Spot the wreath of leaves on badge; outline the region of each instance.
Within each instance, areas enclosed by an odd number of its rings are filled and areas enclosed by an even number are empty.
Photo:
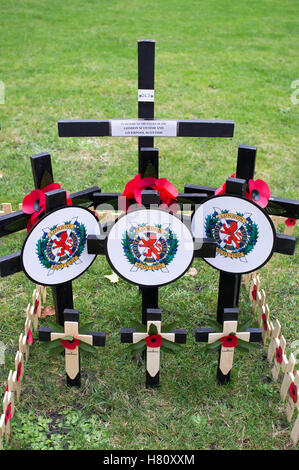
[[[244,255],[246,255],[252,251],[257,241],[259,233],[257,224],[255,224],[250,218],[246,218],[247,221],[245,225],[247,232],[249,235],[248,241],[245,247],[238,251],[240,252],[244,252]],[[215,213],[207,216],[205,220],[205,228],[206,234],[208,238],[215,238],[213,232],[216,225],[219,220]],[[238,216],[243,217],[245,214],[237,213]],[[230,211],[226,210],[221,213],[227,213]]]
[[[169,230],[166,237],[169,248],[168,252],[163,262],[166,266],[173,260],[176,253],[179,245],[178,240],[176,236],[173,232]],[[124,251],[126,257],[130,264],[135,264],[136,260],[131,250],[130,245],[130,241],[135,233],[129,230],[124,233],[122,240],[122,244]],[[139,227],[148,225],[144,223],[142,223]],[[143,262],[139,261],[142,264],[146,266],[147,264]],[[161,225],[156,225],[157,228],[161,228]]]
[[[38,256],[40,262],[45,268],[49,269],[53,263],[47,258],[46,253],[46,247],[48,243],[48,238],[45,232],[42,237],[38,240],[37,245],[37,250],[36,252]],[[79,224],[77,221],[73,224],[75,225],[74,230],[80,241],[76,253],[79,258],[84,249],[86,243],[87,235],[86,229],[84,224]],[[57,224],[50,228],[50,231],[54,230],[58,225]],[[70,224],[70,221],[68,221],[63,224],[66,225]]]

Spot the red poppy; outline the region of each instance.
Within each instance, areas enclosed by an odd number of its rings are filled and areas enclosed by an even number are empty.
[[[296,225],[296,219],[294,218],[289,218],[285,220],[285,225],[289,226],[293,226]]]
[[[29,330],[27,334],[26,344],[27,344],[31,345],[33,342],[33,335],[31,330]]]
[[[265,181],[259,179],[255,181],[251,179],[248,181],[249,193],[246,193],[246,197],[247,197],[257,203],[260,207],[265,208],[267,205],[271,194],[270,189],[266,182],[263,182]]]
[[[262,318],[263,326],[264,331],[267,331],[268,328],[267,323],[267,318],[265,314],[262,314]]]
[[[27,231],[28,233],[38,220],[39,216],[43,213],[45,213],[46,207],[45,197],[45,193],[51,191],[61,188],[59,183],[52,183],[41,189],[36,189],[32,191],[27,195],[23,198],[22,208],[23,212],[27,214],[32,214],[27,224]],[[67,205],[71,205],[73,203],[68,192],[67,195]]]
[[[298,392],[297,387],[294,383],[293,381],[290,385],[289,390],[289,394],[295,405],[297,402],[298,396]]]
[[[80,340],[73,338],[73,340],[61,340],[61,344],[64,348],[68,349],[73,350],[80,345]]]
[[[150,336],[148,336],[144,339],[146,343],[147,347],[156,348],[161,347],[162,343],[162,336],[158,334]]]
[[[254,286],[251,293],[253,300],[255,301],[257,297],[257,285],[254,285]]]
[[[39,306],[39,302],[36,298],[34,305],[34,314],[38,313],[37,312],[37,310]]]
[[[19,363],[17,367],[17,381],[19,382],[21,377],[22,371],[22,362],[19,362]]]
[[[7,424],[7,422],[11,419],[12,415],[11,407],[12,409],[11,403],[9,403],[6,409],[5,416],[5,424]]]
[[[280,346],[276,348],[276,360],[280,365],[282,362],[282,358],[283,354],[281,346]]]
[[[235,347],[238,345],[238,340],[235,334],[229,334],[231,335],[221,337],[220,340],[222,344],[223,347],[228,347],[226,348]]]
[[[227,193],[226,192],[226,183],[224,183],[217,189],[216,190],[214,194],[216,195],[223,194]],[[232,174],[231,177],[235,177],[235,174]]]
[[[124,192],[121,194],[129,200],[135,200],[138,205],[142,205],[142,191],[145,189],[152,189],[158,191],[161,199],[161,203],[167,206],[173,205],[171,208],[171,212],[175,213],[174,212],[178,209],[172,203],[177,200],[178,192],[174,185],[164,178],[159,179],[152,177],[141,178],[141,174],[137,174],[135,178],[131,180],[126,184]]]
[[[7,383],[5,390],[6,393],[8,390],[8,385]]]

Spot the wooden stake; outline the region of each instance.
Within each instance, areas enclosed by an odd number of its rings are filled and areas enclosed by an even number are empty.
[[[293,381],[291,383],[288,390],[289,394],[289,398],[287,404],[286,413],[288,422],[291,422],[292,418],[295,409],[296,403],[298,406],[299,398],[299,371],[297,371]]]
[[[270,336],[271,332],[271,327],[269,319],[270,314],[268,304],[266,304],[262,306],[259,319],[259,323],[260,329],[261,327],[263,331],[262,334],[262,339],[264,344],[265,344],[268,337]]]

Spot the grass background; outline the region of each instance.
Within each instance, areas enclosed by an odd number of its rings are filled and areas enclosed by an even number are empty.
[[[137,39],[156,39],[156,117],[187,119],[230,119],[235,121],[234,139],[156,139],[155,144],[160,150],[160,175],[172,181],[182,193],[185,183],[219,186],[235,169],[238,144],[258,146],[256,177],[267,180],[273,195],[298,199],[298,106],[291,103],[291,83],[298,78],[298,2],[294,0],[255,0],[248,2],[238,0],[164,1],[110,0],[20,1],[0,0],[0,78],[5,84],[5,105],[0,105],[0,163],[3,176],[0,182],[0,202],[13,202],[14,208],[33,187],[29,156],[41,152],[50,152],[56,181],[71,193],[98,184],[104,192],[121,192],[126,182],[137,174],[137,139],[106,138],[58,139],[57,127],[58,119],[137,117]],[[105,260],[99,257],[86,274],[74,282],[75,307],[82,312],[82,320],[94,320],[94,330],[107,332],[107,346],[99,351],[97,358],[82,358],[82,389],[66,389],[62,357],[49,359],[35,342],[26,365],[22,397],[16,408],[8,449],[291,449],[290,431],[279,396],[279,385],[273,383],[263,347],[248,357],[237,351],[230,385],[219,387],[216,383],[217,354],[206,355],[192,337],[193,327],[205,326],[216,310],[218,274],[201,260],[193,262],[199,273],[195,278],[186,275],[174,284],[160,289],[160,303],[166,322],[177,320],[177,326],[188,329],[189,337],[185,350],[179,357],[163,357],[160,389],[144,390],[144,367],[130,361],[119,339],[119,330],[140,316],[141,300],[137,288],[121,281],[113,285],[103,276],[112,272]],[[276,254],[260,272],[272,318],[281,321],[289,355],[291,342],[298,339],[298,252],[293,258]],[[17,348],[17,339],[24,323],[24,312],[34,287],[21,272],[9,278],[1,279],[0,301],[0,338],[8,347],[5,365],[0,368],[1,384],[3,388]],[[0,256],[19,250],[25,237],[25,232],[1,239]],[[251,308],[244,290],[241,294],[240,321],[250,318]]]

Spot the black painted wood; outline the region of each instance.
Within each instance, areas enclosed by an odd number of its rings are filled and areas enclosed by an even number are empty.
[[[224,319],[224,313],[225,309],[237,308],[239,304],[240,282],[241,276],[237,274],[233,274],[224,272],[221,272],[219,278],[218,300],[217,313],[217,321],[221,324],[223,324]]]
[[[138,89],[154,90],[155,68],[155,40],[138,40]],[[154,119],[154,102],[146,102],[138,101],[138,118],[147,119]],[[154,148],[154,141],[153,137],[138,137],[138,152],[139,168],[143,167],[141,161],[142,160],[141,153],[142,148]]]
[[[245,197],[246,189],[247,182],[246,179],[236,178],[231,177],[226,180],[226,193],[229,194],[233,195],[237,195]]]
[[[275,252],[286,255],[292,255],[295,253],[296,243],[296,237],[277,233],[274,245],[274,252]]]
[[[225,138],[233,137],[234,133],[234,121],[219,121],[197,120],[193,120],[188,121],[184,120],[178,120],[178,127],[177,136],[180,137],[227,137]]]
[[[143,287],[139,290],[141,290],[142,296],[142,323],[146,325],[147,323],[147,310],[150,309],[158,309],[158,303],[159,291],[158,287]]]
[[[6,277],[14,274],[18,272],[22,271],[21,258],[21,251],[15,253],[1,257],[0,260],[0,277]]]
[[[142,178],[149,177],[159,178],[159,152],[157,148],[151,148],[141,147],[139,153],[139,163],[138,161],[139,166],[138,173],[140,173]]]
[[[216,255],[216,250],[217,244],[216,240],[212,239],[205,238],[203,239],[194,239],[194,257],[209,258],[214,258]]]
[[[106,251],[107,233],[102,233],[104,234],[96,235],[88,235],[87,240],[87,249],[89,254],[106,255]]]
[[[30,157],[33,177],[34,183],[36,189],[42,189],[50,184],[54,182],[53,172],[50,154],[46,153],[40,153]]]

